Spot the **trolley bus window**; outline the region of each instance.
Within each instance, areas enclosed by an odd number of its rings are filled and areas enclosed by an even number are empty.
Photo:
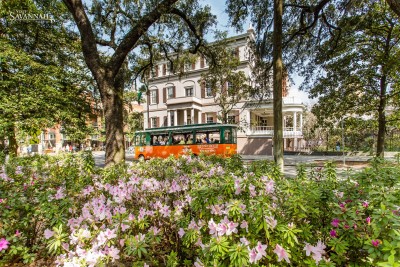
[[[224,132],[224,143],[232,143],[232,138],[231,129],[225,129]]]
[[[196,139],[195,143],[199,144],[210,143],[220,143],[221,137],[219,130],[212,130],[208,131],[200,131],[196,132],[196,136],[195,134]]]
[[[145,134],[137,134],[135,138],[135,145],[137,146],[141,146],[145,145],[146,141],[145,143]]]

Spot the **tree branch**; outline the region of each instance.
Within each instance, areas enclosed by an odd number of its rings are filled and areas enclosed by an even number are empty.
[[[203,42],[203,40],[201,34],[198,33],[196,27],[192,24],[190,20],[186,15],[185,13],[176,8],[171,9],[171,13],[176,15],[183,19],[185,21],[189,28],[193,33],[198,41],[198,42],[194,48],[195,49],[189,50],[190,53],[195,54],[201,46]]]
[[[386,0],[386,1],[390,7],[399,17],[400,19],[400,2],[397,0]]]
[[[321,12],[322,12],[323,15],[323,8],[332,0],[321,0],[318,4],[314,6],[292,5],[287,5],[288,7],[292,7],[301,8],[302,10],[300,16],[300,23],[301,27],[296,31],[290,35],[289,39],[285,42],[284,47],[286,47],[293,39],[299,35],[303,35],[307,34],[309,30],[315,26],[317,22]],[[307,25],[305,22],[306,14],[311,14],[313,15],[313,19],[311,23]],[[326,20],[325,22],[329,28],[334,26],[329,23]],[[337,27],[333,28],[337,30],[341,28]]]
[[[91,24],[86,14],[81,0],[63,0],[64,3],[73,16],[76,23],[81,36],[82,48],[83,53],[86,62],[89,68],[92,72],[96,79],[101,79],[99,73],[101,66],[101,62],[99,54],[97,49],[96,42],[96,38],[93,32]]]
[[[108,66],[111,70],[113,76],[115,76],[123,63],[127,55],[136,44],[141,37],[145,34],[150,27],[152,25],[164,14],[169,12],[173,5],[179,0],[165,0],[158,4],[155,8],[140,19],[137,23],[124,37],[109,61]]]

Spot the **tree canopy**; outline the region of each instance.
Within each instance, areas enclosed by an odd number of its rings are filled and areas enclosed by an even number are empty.
[[[1,74],[0,83],[0,132],[1,139],[8,136],[12,152],[16,152],[17,145],[15,133],[24,133],[35,137],[45,128],[62,122],[72,130],[77,122],[84,122],[87,115],[90,111],[86,93],[90,80],[86,74],[87,70],[76,52],[79,45],[79,40],[62,26],[65,19],[65,9],[60,5],[49,5],[49,3],[26,1],[22,0],[2,3],[2,11],[3,19],[0,24],[2,34],[0,38],[0,70]],[[53,21],[17,20],[19,12],[36,14],[34,13],[51,12]],[[61,24],[53,25],[54,20]]]
[[[341,35],[339,41],[333,44],[330,40],[326,40],[314,61],[309,65],[305,87],[309,90],[311,97],[320,97],[313,110],[321,122],[340,120],[345,117],[358,116],[368,116],[375,119],[378,130],[377,155],[382,155],[384,150],[384,139],[386,132],[386,112],[387,108],[397,106],[396,97],[399,93],[398,86],[400,79],[399,73],[400,45],[400,28],[399,19],[384,3],[372,1],[363,1],[352,7],[348,14],[340,19]]]

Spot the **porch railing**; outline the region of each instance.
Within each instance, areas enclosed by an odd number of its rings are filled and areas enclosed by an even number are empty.
[[[247,134],[247,135],[264,136],[273,136],[274,132],[274,127],[272,126],[253,126],[248,129]],[[283,130],[283,137],[289,138],[292,137],[302,137],[302,131],[300,127],[295,127],[297,128],[291,127],[284,127]]]

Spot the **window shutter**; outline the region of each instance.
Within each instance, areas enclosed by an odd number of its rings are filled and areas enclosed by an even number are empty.
[[[201,83],[201,98],[205,98],[205,89],[206,83],[207,82],[203,81]]]
[[[217,113],[215,112],[212,113],[213,121],[215,124],[217,121]]]
[[[202,123],[206,123],[206,114],[204,113],[202,113]]]
[[[177,97],[176,96],[176,88],[177,87],[173,86],[173,98]]]
[[[166,103],[167,101],[167,88],[163,88],[163,103]]]
[[[236,47],[235,50],[235,57],[239,59],[240,59],[239,48],[240,47]]]
[[[239,119],[239,110],[235,110],[234,112],[235,118],[235,123],[238,124],[239,124],[240,120]]]
[[[155,77],[158,77],[158,65],[156,65],[155,68]]]
[[[192,70],[195,70],[196,66],[196,65],[195,61],[193,64],[192,62]]]
[[[204,68],[205,66],[205,61],[204,56],[201,56],[200,61],[200,68]]]
[[[168,126],[167,123],[168,123],[167,116],[164,116],[163,121],[163,125],[164,127]]]
[[[167,73],[167,65],[165,64],[163,64],[163,75],[165,76]]]
[[[150,91],[148,91],[150,90],[146,91],[147,99],[147,103],[150,104]]]
[[[149,117],[148,119],[148,128],[152,128],[151,123],[151,119]]]
[[[158,117],[156,117],[156,127],[160,127],[160,118]]]
[[[156,104],[159,104],[159,92],[158,91],[160,90],[156,90]]]

